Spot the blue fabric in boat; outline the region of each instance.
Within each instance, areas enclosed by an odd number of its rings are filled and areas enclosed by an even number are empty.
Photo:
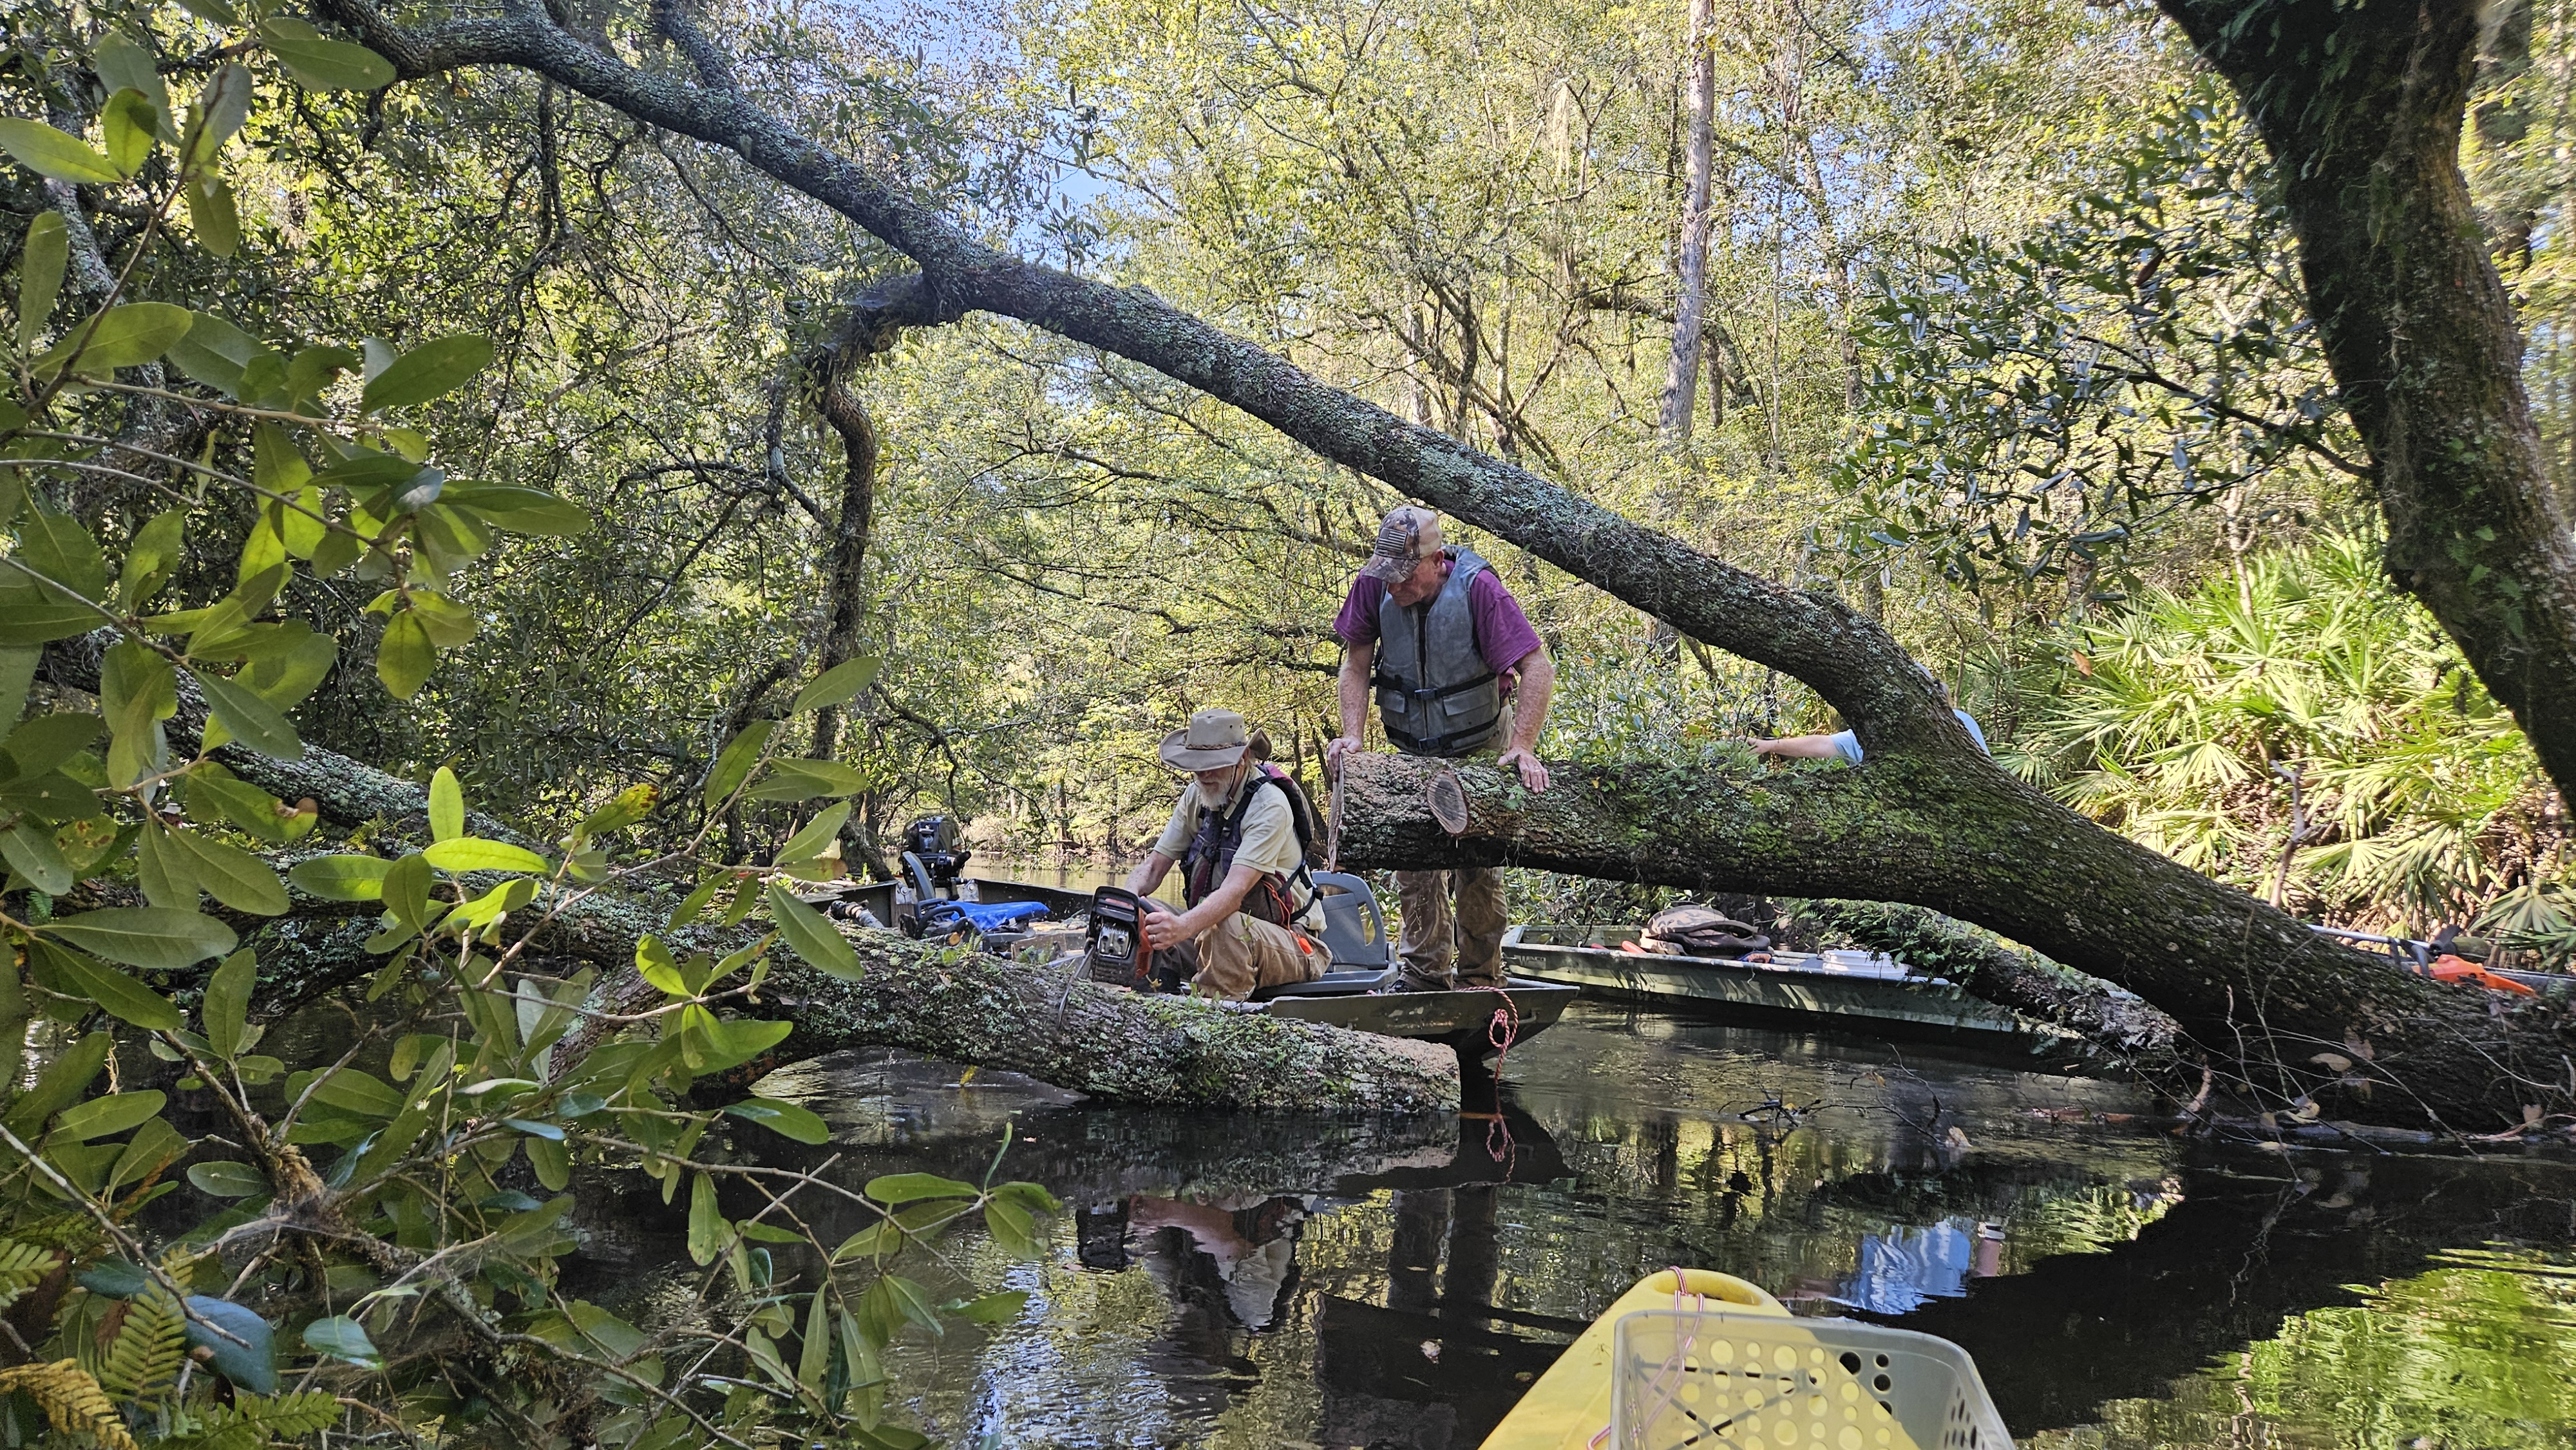
[[[1045,904],[1034,902],[991,903],[954,902],[928,903],[924,910],[924,920],[934,922],[960,918],[982,932],[1006,928],[1031,919],[1046,916],[1048,910]]]

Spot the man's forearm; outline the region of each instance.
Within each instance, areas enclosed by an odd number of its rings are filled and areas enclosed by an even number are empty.
[[[1372,643],[1347,648],[1338,681],[1341,735],[1354,739],[1363,738],[1376,645]]]
[[[1239,864],[1231,867],[1227,876],[1207,897],[1181,915],[1179,921],[1182,934],[1195,937],[1239,910],[1245,898],[1264,873],[1257,868]]]
[[[1802,736],[1754,741],[1753,748],[1757,754],[1768,754],[1797,759],[1824,759],[1838,754],[1830,735],[1807,735]]]
[[[1514,706],[1514,728],[1510,748],[1534,755],[1552,697],[1555,673],[1552,661],[1543,646],[1527,655],[1519,666],[1521,679]]]

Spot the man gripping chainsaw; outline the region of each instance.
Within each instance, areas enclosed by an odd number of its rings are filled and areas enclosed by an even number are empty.
[[[1185,911],[1177,914],[1148,899],[1144,927],[1158,976],[1193,972],[1192,984],[1201,994],[1239,1000],[1260,989],[1312,980],[1325,971],[1329,955],[1321,944],[1322,914],[1305,855],[1314,830],[1294,782],[1266,760],[1240,713],[1207,708],[1164,739],[1159,752],[1166,763],[1193,776],[1156,846],[1128,877],[1126,890],[1148,898],[1176,864],[1182,868]]]

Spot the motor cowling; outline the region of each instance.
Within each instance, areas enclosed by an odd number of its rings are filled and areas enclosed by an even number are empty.
[[[918,862],[923,880],[915,882],[916,890],[925,896],[952,889],[960,879],[972,852],[970,847],[961,846],[956,822],[946,815],[932,815],[916,819],[905,828],[902,838],[905,854]]]

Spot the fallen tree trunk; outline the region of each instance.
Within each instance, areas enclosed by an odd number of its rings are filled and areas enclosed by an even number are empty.
[[[856,1046],[887,1045],[1018,1072],[1089,1095],[1126,1102],[1277,1111],[1412,1113],[1455,1110],[1460,1096],[1456,1054],[1444,1047],[1247,1013],[1200,1001],[1120,992],[975,952],[960,956],[883,932],[852,933],[870,972],[856,984],[825,977],[780,950],[768,991],[792,1007],[797,1032],[761,1061],[760,1071]],[[315,901],[299,893],[300,911],[271,920],[225,913],[242,930],[261,963],[256,1013],[265,1019],[374,974],[384,959],[363,949],[375,916],[365,905]],[[214,753],[239,775],[283,798],[311,798],[324,819],[344,825],[387,819],[397,840],[415,815],[427,820],[424,789],[321,747],[308,746],[301,761],[282,762],[235,744]],[[544,922],[528,941],[534,956],[587,962],[604,969],[607,1011],[628,1010],[650,993],[632,971],[638,937],[661,928],[661,912],[614,893],[597,891]],[[45,677],[58,688],[94,692],[99,679],[95,637],[47,649]],[[193,753],[205,719],[203,701],[184,690],[179,714],[167,723],[174,751]],[[475,833],[520,843],[529,839],[498,819],[469,816]],[[693,931],[676,934],[684,947],[697,935],[721,952],[741,944]]]
[[[1266,1016],[1213,1002],[1119,991],[982,952],[958,952],[878,930],[846,929],[866,971],[860,981],[844,982],[811,969],[779,947],[758,1004],[735,1008],[737,1015],[793,1022],[794,1032],[769,1053],[726,1076],[739,1089],[776,1069],[850,1048],[885,1045],[1027,1075],[1062,1088],[1125,1103],[1273,1112],[1414,1114],[1455,1111],[1461,1098],[1457,1054],[1447,1047]],[[384,964],[360,944],[373,927],[372,912],[337,903],[265,923],[248,938],[260,961],[260,1016],[364,980]],[[602,968],[593,1007],[605,1013],[631,1013],[662,999],[633,970],[638,938],[661,927],[662,911],[619,895],[597,892],[537,928],[529,939],[530,969]],[[752,932],[693,928],[669,934],[679,949],[729,951],[751,940]],[[558,1049],[557,1060],[569,1064],[609,1029],[597,1020]]]
[[[980,952],[956,953],[880,931],[847,931],[867,971],[860,980],[846,983],[796,965],[773,972],[770,987],[795,1029],[760,1070],[862,1044],[889,1044],[954,1060],[1014,1070],[1064,1088],[1119,1102],[1275,1112],[1452,1113],[1460,1103],[1457,1055],[1445,1046],[1282,1019],[1200,999],[1121,991]]]
[[[2433,984],[2318,936],[2284,914],[2085,821],[2000,772],[1963,776],[1942,765],[1897,755],[1856,767],[1804,767],[1752,774],[1662,766],[1564,766],[1544,795],[1491,768],[1372,754],[1345,765],[1341,858],[1346,868],[1420,868],[1507,864],[1693,889],[1900,900],[1985,924],[2061,963],[2131,990],[2172,1015],[2183,1035],[2180,1051],[2204,1056],[2267,1110],[2312,1100],[2340,1116],[2415,1126],[2430,1120],[2473,1132],[2521,1120],[2523,1103],[2558,1109],[2572,1099],[2566,1055],[2576,1050],[2566,998],[2501,1000],[2480,990]],[[1425,788],[1444,768],[1456,776],[1467,802],[1467,829],[1454,837],[1432,814]],[[2163,1083],[2180,1096],[2196,1089],[2172,1061]]]
[[[1863,946],[1898,958],[1918,974],[1942,978],[1981,998],[2077,1034],[2093,1052],[2154,1078],[2174,1069],[2180,1029],[2171,1017],[2142,999],[1938,913],[1901,903],[1823,899],[1782,903],[1798,920],[1827,926]]]
[[[302,759],[290,761],[265,755],[237,741],[218,746],[211,756],[241,778],[286,802],[311,801],[321,821],[346,829],[381,820],[399,828],[410,824],[426,828],[427,788],[330,750],[307,744]],[[46,644],[41,657],[40,678],[57,688],[93,698],[98,690],[103,649],[113,641],[107,630]],[[209,710],[194,680],[183,672],[178,677],[178,712],[163,724],[173,754],[183,759],[198,752]],[[529,847],[539,844],[505,823],[482,812],[468,812],[467,826],[475,834]],[[78,708],[95,711],[95,699],[84,699]]]

